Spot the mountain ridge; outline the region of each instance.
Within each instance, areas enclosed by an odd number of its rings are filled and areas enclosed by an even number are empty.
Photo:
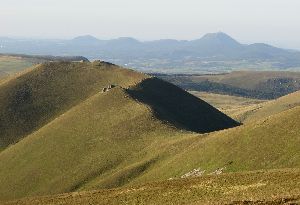
[[[91,35],[79,36],[71,40],[42,40],[36,41],[27,39],[21,41],[12,39],[6,40],[0,40],[0,53],[19,53],[53,55],[68,55],[85,56],[90,59],[100,59],[122,65],[128,65],[137,69],[152,69],[156,68],[163,69],[172,69],[179,68],[184,70],[190,67],[200,71],[208,68],[223,69],[230,67],[236,68],[245,67],[250,69],[253,67],[257,69],[261,66],[268,66],[268,68],[280,69],[295,68],[300,67],[300,51],[294,51],[279,48],[269,45],[260,43],[254,44],[241,44],[230,36],[221,32],[216,33],[209,33],[198,39],[188,41],[184,40],[164,39],[152,41],[142,41],[129,37],[125,37],[108,40],[101,40]],[[165,62],[161,63],[163,59]]]

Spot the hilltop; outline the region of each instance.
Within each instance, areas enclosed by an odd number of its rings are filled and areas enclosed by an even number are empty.
[[[79,103],[100,92],[102,88],[110,84],[117,85],[126,88],[150,77],[130,70],[122,69],[119,67],[105,62],[85,63],[76,63],[62,62],[60,63],[47,63],[37,66],[14,79],[12,79],[1,85],[0,90],[0,126],[2,130],[0,137],[2,147],[12,143],[38,129]],[[211,131],[231,127],[238,124],[206,103],[170,84],[154,78],[148,81],[142,81],[141,86],[150,81],[150,84],[144,88],[149,90],[142,91],[145,96],[136,96],[141,101],[146,100],[148,95],[159,95],[162,104],[158,105],[154,105],[158,115],[191,130],[203,132]],[[183,99],[181,104],[175,104],[177,98]],[[190,127],[186,127],[192,120],[194,124]],[[165,113],[167,108],[173,108],[169,112]],[[175,119],[172,115],[179,115]],[[134,95],[135,92],[127,91]]]
[[[1,100],[1,145],[4,149],[0,154],[0,198],[5,199],[40,194],[59,193],[72,191],[97,184],[97,186],[110,187],[120,186],[141,175],[144,171],[162,158],[156,153],[173,143],[183,140],[188,137],[196,134],[190,131],[196,131],[200,133],[235,127],[238,123],[205,102],[171,84],[155,78],[105,62],[86,63],[56,62],[39,65],[14,79],[10,80],[0,86]]]
[[[38,129],[69,109],[100,91],[104,87],[111,83],[125,87],[138,82],[147,76],[132,71],[121,69],[117,66],[112,65],[105,63],[79,63],[61,62],[59,63],[47,63],[39,65],[23,74],[12,79],[1,85],[0,90],[0,126],[2,131],[0,137],[1,147],[6,146],[12,143]]]

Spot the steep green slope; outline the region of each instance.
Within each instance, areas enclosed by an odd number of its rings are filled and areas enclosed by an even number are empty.
[[[300,134],[298,131],[298,126],[300,123],[300,106],[292,109],[259,121],[231,129],[212,133],[206,136],[196,137],[189,139],[190,145],[186,144],[178,145],[183,151],[177,153],[170,150],[160,154],[170,156],[154,166],[144,175],[137,179],[134,183],[149,181],[155,178],[166,179],[173,177],[179,177],[192,170],[199,168],[207,174],[222,169],[223,172],[231,172],[280,168],[300,168]]]
[[[137,73],[108,64],[96,62],[92,64],[88,63],[61,63],[47,64],[22,75],[14,81],[9,81],[2,87],[14,92],[7,101],[14,102],[19,92],[24,90],[25,84],[25,97],[18,100],[18,104],[12,108],[19,110],[21,115],[17,115],[9,109],[4,111],[6,117],[13,116],[26,122],[36,122],[38,130],[31,129],[32,133],[14,145],[10,146],[0,153],[0,199],[9,199],[33,195],[59,193],[94,187],[94,185],[104,187],[115,187],[124,185],[136,178],[154,164],[161,160],[160,152],[179,142],[196,135],[189,132],[192,128],[187,126],[190,122],[189,116],[195,121],[193,125],[199,127],[203,131],[208,131],[228,128],[237,125],[237,123],[204,102],[171,84]],[[98,92],[110,83],[117,86],[105,92]],[[157,103],[148,101],[150,96],[158,96]],[[14,131],[21,125],[16,123],[10,130]],[[176,106],[177,97],[183,105]],[[147,78],[136,84],[135,83],[143,78]],[[179,130],[176,126],[187,129]],[[46,120],[41,122],[40,118],[44,119],[47,116]],[[170,122],[165,119],[175,119]],[[208,125],[213,121],[215,125]],[[157,90],[157,86],[162,88]]]
[[[179,136],[183,136],[183,134],[153,118],[150,109],[146,106],[137,102],[129,97],[121,88],[116,88],[106,93],[98,93],[81,104],[73,108],[39,130],[24,139],[17,144],[6,149],[0,155],[0,199],[20,197],[29,195],[59,193],[75,190],[79,188],[89,181],[98,176],[105,176],[108,172],[128,166],[126,162],[132,159],[132,155],[148,146],[153,146],[165,142],[169,143],[173,140],[177,140]],[[144,169],[139,167],[145,166],[144,170],[155,161],[155,156],[148,158],[148,156],[137,156],[141,165],[137,165],[137,175]]]
[[[133,99],[121,88],[115,88],[109,92],[97,94],[58,118],[38,131],[0,153],[0,179],[2,183],[0,187],[0,199],[12,199],[21,197],[59,193],[80,190],[90,190],[138,184],[147,182],[179,177],[195,168],[199,168],[209,174],[221,169],[225,172],[232,172],[266,169],[283,168],[300,168],[300,137],[297,126],[299,122],[300,106],[273,116],[267,119],[226,130],[203,135],[181,132],[155,118],[149,106],[139,103]],[[119,116],[113,115],[117,109]],[[104,108],[109,105],[109,109]]]
[[[168,204],[172,205],[177,204],[255,204],[300,204],[300,172],[298,168],[294,170],[283,170],[261,171],[241,173],[233,173],[216,176],[209,176],[186,179],[182,179],[163,181],[136,186],[107,190],[101,190],[86,192],[79,192],[50,196],[31,198],[25,198],[20,200],[3,203],[6,205],[43,205],[62,204],[66,205],[105,204]]]
[[[7,148],[0,153],[0,200],[7,200],[30,196],[54,194],[66,192],[135,185],[148,182],[173,178],[178,178],[194,169],[205,171],[203,175],[219,172],[235,172],[267,169],[290,168],[300,168],[300,135],[298,131],[300,107],[295,105],[295,107],[279,113],[271,113],[270,117],[248,123],[238,127],[205,134],[192,133],[186,130],[195,130],[201,132],[211,131],[234,126],[235,122],[225,116],[209,105],[193,96],[174,86],[155,78],[150,78],[141,74],[136,74],[137,78],[129,78],[135,72],[122,69],[106,64],[110,68],[101,68],[102,63],[97,62],[93,64],[82,63],[89,68],[80,67],[80,63],[66,63],[72,68],[76,68],[76,72],[70,71],[71,75],[60,76],[61,72],[56,73],[72,86],[65,88],[44,79],[44,86],[49,88],[53,86],[60,96],[68,96],[62,102],[66,102],[76,88],[77,95],[84,95],[85,86],[92,86],[90,96],[72,99],[77,103],[72,105],[65,111],[60,111],[52,120],[17,143]],[[118,86],[106,92],[99,92],[103,87],[113,83],[109,77],[120,80],[125,88]],[[105,74],[105,80],[91,85],[92,77],[98,73],[98,69],[111,74]],[[286,97],[294,100],[299,95],[296,93]],[[87,75],[85,81],[80,81],[78,75]],[[66,66],[61,66],[56,70],[64,70]],[[56,97],[53,93],[52,100],[47,102],[55,101]],[[46,92],[39,97],[46,97]],[[99,74],[96,79],[104,76]],[[87,74],[91,70],[92,76]],[[14,81],[8,81],[5,85]],[[131,80],[129,84],[127,78]],[[79,87],[83,89],[78,91]]]
[[[29,134],[33,131],[38,129],[72,107],[98,92],[101,92],[102,88],[110,84],[114,84],[127,87],[140,81],[148,76],[129,70],[121,69],[120,67],[106,63],[101,62],[89,63],[79,63],[61,62],[59,63],[47,63],[37,66],[33,69],[6,82],[1,84],[0,89],[0,147],[5,147],[10,144]]]

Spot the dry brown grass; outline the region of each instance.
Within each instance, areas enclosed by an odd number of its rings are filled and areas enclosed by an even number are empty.
[[[5,203],[5,205],[31,205],[70,204],[74,205],[87,204],[174,204],[298,204],[300,201],[300,174],[299,170],[273,170],[271,171],[262,171],[224,174],[216,176],[209,176],[186,179],[178,179],[145,184],[144,185],[121,188],[86,192],[78,192],[59,195],[34,198],[26,198],[19,200]]]

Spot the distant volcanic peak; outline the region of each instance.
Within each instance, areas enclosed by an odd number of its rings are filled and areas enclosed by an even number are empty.
[[[78,42],[87,41],[98,41],[100,40],[95,37],[91,35],[82,35],[84,36],[79,36],[74,38],[73,41],[80,41]]]
[[[239,45],[240,43],[238,42],[230,36],[227,34],[222,32],[218,32],[216,33],[209,33],[203,36],[200,40],[204,41],[215,42],[221,42],[226,43],[237,44]]]
[[[141,42],[136,39],[131,37],[122,37],[112,40],[115,42],[130,43],[139,43]]]

